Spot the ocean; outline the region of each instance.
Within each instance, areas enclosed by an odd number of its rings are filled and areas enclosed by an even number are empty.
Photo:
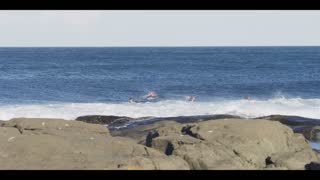
[[[114,115],[134,117],[152,116],[163,117],[203,115],[227,114],[250,118],[275,114],[299,116],[320,119],[320,47],[145,47],[65,48],[55,48],[0,48],[0,120],[8,120],[15,117],[52,118],[62,118],[70,120],[83,115]],[[158,96],[157,100],[152,102],[146,102],[144,96],[150,91],[154,91]],[[196,96],[196,102],[189,102],[185,100],[185,96]],[[128,98],[134,98],[139,103],[128,103]],[[251,100],[244,99],[245,96],[250,96]]]

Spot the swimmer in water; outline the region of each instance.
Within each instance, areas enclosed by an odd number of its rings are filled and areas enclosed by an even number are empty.
[[[133,98],[129,98],[128,102],[131,103],[136,103],[136,102]]]
[[[186,99],[188,101],[194,102],[195,100],[195,96],[187,96]]]

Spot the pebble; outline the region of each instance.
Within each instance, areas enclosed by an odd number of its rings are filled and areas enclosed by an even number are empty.
[[[11,137],[8,139],[8,143],[9,142],[15,138],[16,137]]]

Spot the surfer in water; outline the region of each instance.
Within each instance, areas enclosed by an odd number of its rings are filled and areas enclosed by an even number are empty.
[[[195,100],[195,96],[186,96],[186,100],[189,101],[194,102]]]
[[[129,98],[128,102],[131,103],[136,103],[136,102],[133,98]]]
[[[251,97],[249,96],[245,96],[244,99],[247,100],[251,100]]]
[[[155,92],[151,91],[152,92],[149,92],[146,98],[148,99],[146,100],[153,100],[157,98],[157,96]]]

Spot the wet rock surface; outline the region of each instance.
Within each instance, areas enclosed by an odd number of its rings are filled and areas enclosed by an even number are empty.
[[[320,162],[312,162],[310,163],[305,166],[306,170],[320,170]]]
[[[313,142],[320,142],[320,126],[305,126],[307,127],[296,128],[294,131],[294,132],[303,134],[305,137],[307,139]]]
[[[129,123],[129,120],[127,123],[121,124],[116,124],[108,125],[109,130],[117,130],[130,129],[145,125],[152,124],[157,122],[166,121],[171,121],[184,124],[187,123],[192,123],[206,121],[210,120],[227,119],[225,118],[241,119],[241,117],[237,116],[221,114],[219,115],[220,114],[216,115],[210,115],[192,116],[188,116],[168,117],[148,117],[132,118]]]
[[[264,119],[272,121],[277,121],[288,126],[292,128],[295,133],[299,133],[304,135],[304,137],[310,141],[319,142],[320,142],[320,121],[319,119],[315,119],[307,118],[296,116],[292,116],[274,115],[270,115],[272,116],[268,116],[257,118],[258,119]]]
[[[283,124],[290,126],[313,126],[320,125],[320,121],[317,119],[306,118],[298,116],[293,116],[275,115],[269,115],[271,116],[267,116],[256,118],[254,119],[264,119],[274,121],[278,121],[282,123]]]
[[[143,125],[138,126],[134,128],[129,128],[118,130],[111,130],[110,133],[113,136],[117,136],[130,138],[138,142],[141,141],[145,141],[146,139],[146,137],[150,137],[150,135],[148,136],[149,133],[159,133],[159,129],[161,129],[161,127],[165,127],[165,130],[168,131],[172,128],[166,128],[169,127],[175,128],[176,126],[181,124],[174,121],[161,121],[150,124],[144,125]],[[180,130],[179,128],[175,131],[179,131]]]
[[[92,115],[88,116],[82,116],[78,117],[74,120],[79,121],[80,121],[88,123],[95,124],[108,125],[117,122],[117,121],[121,121],[123,123],[127,122],[133,119],[133,118],[126,117],[124,116],[105,116],[95,115]]]
[[[76,118],[75,120],[93,124],[107,125],[110,130],[116,130],[125,126],[129,124],[139,124],[140,121],[151,120],[155,117],[146,117],[134,118],[123,116],[109,116],[95,115],[91,115],[89,116],[81,116]]]

